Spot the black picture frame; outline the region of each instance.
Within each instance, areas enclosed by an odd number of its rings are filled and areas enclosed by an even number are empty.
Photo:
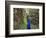
[[[34,36],[41,35],[45,35],[45,3],[37,2],[26,2],[14,1],[5,1],[5,36],[8,37],[16,37],[20,36],[18,37],[23,36]],[[9,23],[10,25],[9,18],[10,18],[9,15],[10,15],[9,12],[10,7],[8,6],[11,4],[17,4],[16,3],[23,4],[27,4],[31,5],[29,4],[38,5],[42,5],[43,10],[42,8],[43,15],[42,18],[43,16],[43,23],[42,21],[43,25],[42,23],[43,26],[42,31],[43,29],[43,33],[39,33],[29,34],[31,33],[27,34],[17,34],[19,35],[13,34],[15,35],[9,35]]]

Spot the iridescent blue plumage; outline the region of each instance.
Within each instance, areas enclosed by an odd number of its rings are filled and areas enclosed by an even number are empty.
[[[27,29],[30,29],[30,19],[27,19]]]

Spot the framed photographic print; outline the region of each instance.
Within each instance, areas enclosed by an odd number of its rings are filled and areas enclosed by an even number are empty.
[[[23,36],[28,36],[41,35],[45,35],[45,4],[43,3],[38,2],[40,3],[37,2],[26,2],[12,1],[5,1],[5,16],[6,26],[5,30],[6,28],[6,37],[10,37]]]

